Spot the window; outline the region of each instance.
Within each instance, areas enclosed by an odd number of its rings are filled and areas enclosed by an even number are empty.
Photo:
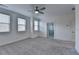
[[[9,32],[10,30],[10,16],[2,13],[0,13],[0,32]]]
[[[39,31],[39,21],[38,20],[34,20],[34,31]]]
[[[21,18],[18,18],[18,31],[25,31],[26,29],[26,20]]]

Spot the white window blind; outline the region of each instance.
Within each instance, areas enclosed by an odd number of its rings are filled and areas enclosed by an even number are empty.
[[[34,30],[37,31],[39,30],[39,21],[38,20],[34,20]]]
[[[18,31],[25,31],[26,29],[26,20],[21,18],[18,18]]]
[[[0,13],[0,32],[9,32],[10,30],[10,16],[5,14]]]

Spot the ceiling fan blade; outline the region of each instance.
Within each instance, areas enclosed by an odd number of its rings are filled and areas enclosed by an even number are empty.
[[[39,10],[45,10],[47,8],[44,7]]]
[[[39,13],[44,14],[44,12],[38,11]]]

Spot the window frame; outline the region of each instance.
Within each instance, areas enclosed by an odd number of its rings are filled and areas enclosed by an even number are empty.
[[[36,18],[33,18],[33,28],[33,32],[40,32],[40,19]],[[34,27],[35,29],[34,21],[38,21],[38,30],[35,30]]]
[[[16,28],[17,32],[26,32],[27,28],[27,19],[23,17],[17,17],[16,20]],[[24,19],[25,21],[25,30],[23,31],[18,31],[18,18]]]
[[[9,26],[9,31],[0,32],[1,33],[10,33],[11,31],[12,26],[11,28],[12,25],[11,23],[12,23],[11,18],[12,20],[12,15],[9,13],[4,12],[0,12],[0,14],[6,15],[10,17],[9,22],[10,20],[10,23],[5,23],[3,24],[8,24]]]

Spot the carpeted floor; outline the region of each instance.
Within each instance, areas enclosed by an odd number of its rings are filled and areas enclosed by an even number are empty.
[[[25,39],[25,40],[10,44],[6,45],[0,47],[0,55],[77,55],[77,53],[74,48],[75,44],[74,46],[74,42],[71,42],[59,40],[52,40],[45,38],[36,38],[34,39]]]

